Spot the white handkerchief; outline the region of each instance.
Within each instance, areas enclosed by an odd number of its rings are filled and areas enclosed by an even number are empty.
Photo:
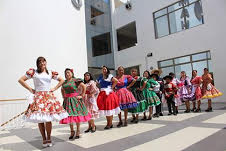
[[[26,99],[30,105],[31,104],[32,104],[34,100],[34,94],[30,93],[26,98]]]

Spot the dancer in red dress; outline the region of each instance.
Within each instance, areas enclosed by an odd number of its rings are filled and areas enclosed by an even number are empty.
[[[113,127],[112,121],[113,119],[113,115],[116,115],[120,113],[120,110],[118,97],[113,90],[117,84],[118,82],[119,81],[115,78],[114,78],[112,74],[110,74],[110,70],[105,66],[103,66],[102,69],[102,74],[97,80],[97,81],[100,85],[101,89],[97,99],[97,103],[99,110],[100,117],[101,116],[106,116],[107,122],[105,129],[109,129]]]

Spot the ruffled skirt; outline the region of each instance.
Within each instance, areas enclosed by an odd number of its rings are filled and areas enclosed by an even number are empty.
[[[116,95],[118,96],[120,107],[121,110],[133,108],[136,108],[137,106],[138,105],[136,100],[132,93],[133,92],[131,92],[126,88],[121,88],[116,91]]]
[[[34,95],[33,100],[34,101],[29,104],[28,108],[25,113],[24,118],[26,121],[36,123],[41,123],[55,121],[60,121],[60,120],[65,118],[68,117],[68,114],[63,108],[60,104],[60,103],[57,99],[52,92],[49,92],[45,91],[43,92],[36,92]]]
[[[142,91],[134,89],[135,90],[131,90],[131,91],[133,95],[137,101],[137,105],[138,104],[136,108],[132,108],[128,110],[128,112],[133,113],[142,113],[146,111],[147,111],[148,107],[149,107],[147,101],[146,101]]]
[[[91,114],[92,118],[90,119],[94,119],[99,118],[99,113],[98,109],[99,111],[97,104],[95,96],[94,98],[87,98],[85,102],[85,104],[87,108],[89,113]]]
[[[217,89],[211,84],[206,85],[208,86],[203,86],[202,89],[202,96],[203,94],[202,99],[210,99],[218,97],[223,95],[224,94]]]
[[[61,124],[66,124],[75,123],[86,122],[90,120],[91,119],[91,115],[88,111],[85,105],[84,100],[79,100],[75,97],[69,97],[64,100],[63,105],[64,109],[66,110],[69,115],[68,117],[61,120],[60,123]]]
[[[145,99],[147,102],[148,106],[159,106],[157,105],[161,104],[161,102],[159,98],[155,92],[151,90],[147,89],[145,89],[143,90],[143,94],[145,98]]]
[[[110,116],[119,114],[120,112],[119,102],[118,97],[115,93],[116,92],[111,92],[107,95],[105,91],[101,91],[98,96],[97,99],[97,105],[99,109],[99,112],[100,116]]]

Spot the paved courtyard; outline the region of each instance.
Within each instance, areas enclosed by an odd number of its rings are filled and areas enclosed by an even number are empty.
[[[180,150],[189,151],[222,151],[226,150],[226,128],[226,102],[218,101],[213,104],[214,112],[208,113],[203,112],[199,113],[192,113],[184,114],[182,106],[178,116],[167,116],[167,111],[164,112],[165,116],[148,121],[141,121],[137,124],[129,124],[128,127],[116,128],[117,121],[117,117],[114,118],[114,128],[111,130],[104,130],[105,122],[105,118],[98,119],[96,122],[97,128],[97,132],[93,134],[90,133],[81,135],[81,139],[77,140],[69,141],[68,138],[70,134],[69,126],[65,125],[60,125],[56,123],[53,123],[52,139],[54,142],[54,146],[50,148],[42,148],[41,144],[42,142],[37,125],[29,124],[25,123],[25,127],[18,129],[0,131],[0,150],[25,151],[50,150],[53,151],[118,151],[124,150],[129,151],[144,151],[148,150],[159,151],[182,151]],[[83,131],[87,128],[87,124],[82,124],[81,129]],[[202,106],[203,111],[206,107],[206,101]]]

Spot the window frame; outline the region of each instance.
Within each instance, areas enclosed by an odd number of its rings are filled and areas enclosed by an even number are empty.
[[[187,24],[187,20],[185,16],[184,18],[183,16],[185,25],[184,29],[181,29],[183,30],[177,32],[171,33],[170,22],[169,14],[173,13],[181,9],[184,10],[185,8],[190,6],[196,3],[196,2],[200,2],[200,3],[202,7],[202,3],[201,0],[197,0],[193,2],[186,5],[183,4],[183,2],[181,7],[169,12],[168,8],[171,6],[172,6],[182,1],[173,2],[175,3],[169,5],[154,12],[153,13],[154,31],[155,29],[155,39],[157,39],[173,34],[189,29],[193,28],[197,26],[205,24],[204,23],[204,15],[202,15],[202,24],[197,25],[189,28],[186,27],[188,27]],[[168,22],[168,29],[169,33],[168,31],[169,34],[159,37],[158,36],[157,29],[156,20],[161,17],[164,17],[162,16],[167,16]],[[157,17],[155,17],[155,13],[159,12],[159,11],[163,10],[166,9],[167,11],[167,13],[163,15],[161,15]]]

